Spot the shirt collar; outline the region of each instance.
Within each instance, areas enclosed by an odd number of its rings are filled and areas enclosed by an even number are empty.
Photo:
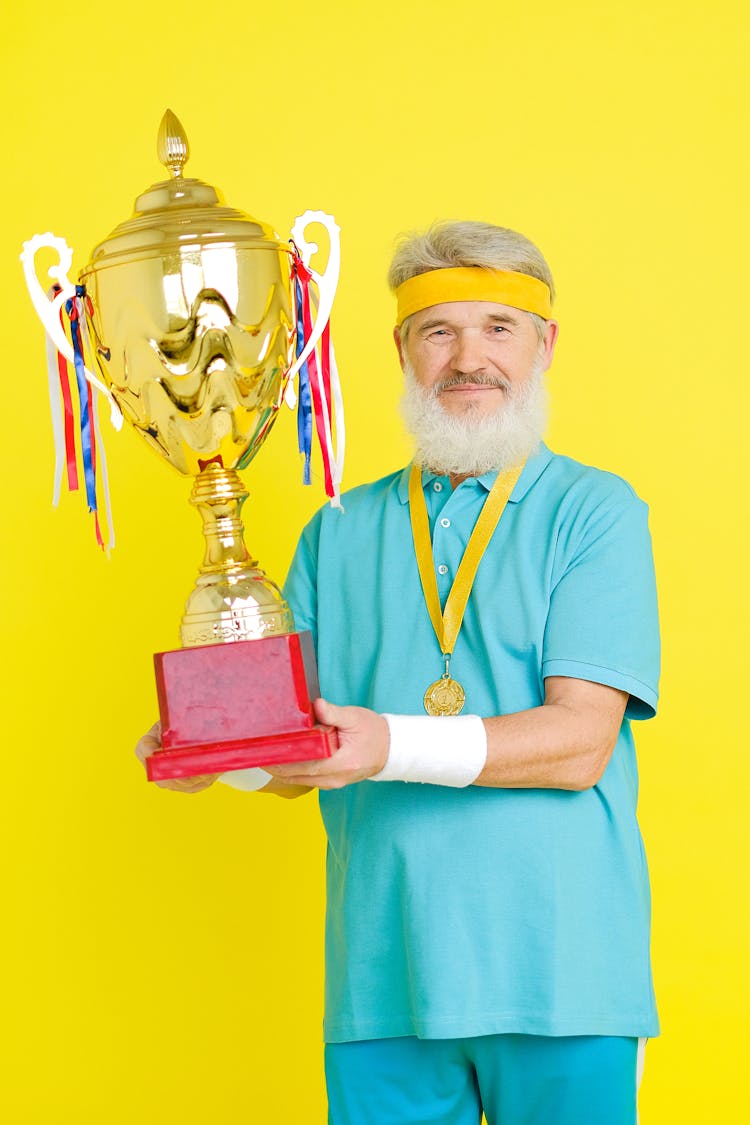
[[[542,442],[535,453],[529,457],[509,499],[510,504],[520,502],[542,474],[554,455],[548,447]],[[409,483],[411,468],[411,463],[401,472],[397,486],[397,495],[402,504],[408,503]],[[478,484],[482,486],[489,493],[499,473],[495,469],[475,478]],[[423,470],[422,475],[423,487],[438,478],[436,474]]]

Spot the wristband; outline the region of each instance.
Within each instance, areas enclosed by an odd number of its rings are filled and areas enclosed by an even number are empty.
[[[390,733],[389,753],[385,767],[369,780],[378,781],[409,781],[456,787],[465,787],[473,783],[483,770],[487,756],[487,738],[483,720],[477,715],[442,717],[384,714]]]
[[[217,779],[222,783],[238,790],[250,792],[262,789],[270,782],[272,775],[260,767],[251,768],[228,771],[220,775]]]

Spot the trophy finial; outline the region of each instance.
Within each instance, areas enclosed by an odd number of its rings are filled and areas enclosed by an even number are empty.
[[[169,169],[173,177],[177,179],[181,177],[183,168],[190,155],[189,143],[184,129],[176,115],[168,108],[160,123],[157,141],[157,151],[160,162]]]

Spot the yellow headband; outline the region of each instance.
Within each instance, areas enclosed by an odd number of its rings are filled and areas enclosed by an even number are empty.
[[[438,269],[412,277],[397,287],[397,326],[401,325],[406,318],[421,310],[441,303],[465,301],[488,301],[509,306],[550,319],[552,315],[550,288],[542,281],[529,275],[513,271],[491,270],[478,267]]]

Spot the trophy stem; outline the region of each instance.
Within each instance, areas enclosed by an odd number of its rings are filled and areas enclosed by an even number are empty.
[[[212,462],[197,476],[190,499],[201,515],[206,543],[205,555],[194,590],[188,599],[181,627],[181,640],[183,648],[293,633],[294,625],[291,613],[278,588],[257,565],[245,546],[241,508],[248,494],[237,472]]]
[[[228,572],[237,567],[257,567],[257,561],[251,558],[244,540],[244,527],[241,517],[241,508],[249,495],[235,469],[226,470],[217,464],[212,464],[202,471],[195,481],[189,502],[197,507],[203,521],[203,530],[206,541],[206,551],[200,574]]]

